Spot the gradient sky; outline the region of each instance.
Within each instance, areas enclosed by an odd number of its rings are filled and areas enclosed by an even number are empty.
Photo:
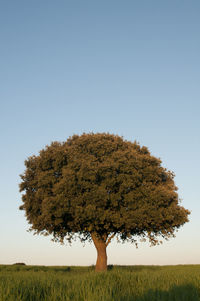
[[[142,242],[137,249],[129,243],[119,244],[113,241],[108,248],[108,262],[114,264],[200,264],[200,218],[200,178],[199,174],[200,166],[199,152],[200,146],[200,15],[200,1],[171,0],[165,1],[103,0],[99,1],[77,0],[71,1],[36,0],[32,1],[0,0],[0,125],[1,137],[0,158],[1,162],[0,185],[0,264],[7,264],[18,262],[29,264],[52,265],[88,265],[96,263],[96,252],[94,246],[88,243],[84,248],[78,241],[71,246],[64,246],[51,242],[50,237],[34,236],[26,231],[29,227],[23,213],[17,209],[22,202],[18,187],[20,180],[19,174],[24,172],[24,160],[29,156],[35,154],[46,145],[54,141],[63,141],[73,134],[87,132],[108,132],[120,135],[131,141],[135,140],[148,147],[152,154],[162,159],[164,166],[176,173],[175,180],[183,206],[191,211],[190,222],[182,227],[175,238],[159,246],[151,247]]]

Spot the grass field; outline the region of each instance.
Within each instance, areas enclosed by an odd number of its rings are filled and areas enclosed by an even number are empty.
[[[42,300],[55,301],[114,301],[152,301],[156,300],[161,301],[165,300],[174,301],[195,301],[200,300],[200,265],[164,266],[115,266],[110,268],[107,273],[95,273],[94,267],[55,267],[33,266],[0,265],[0,301],[26,301],[38,301]]]

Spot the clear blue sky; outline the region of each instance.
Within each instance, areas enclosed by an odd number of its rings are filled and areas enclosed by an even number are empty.
[[[159,246],[151,248],[144,243],[136,250],[134,245],[113,243],[108,247],[109,263],[118,264],[161,264],[200,263],[200,223],[199,219],[200,207],[200,160],[199,156],[200,142],[200,25],[200,1],[171,0],[167,1],[154,0],[135,1],[103,0],[99,1],[87,0],[64,1],[42,0],[27,1],[3,0],[0,3],[0,125],[1,137],[0,158],[1,162],[0,185],[0,263],[13,263],[21,260],[28,264],[61,265],[84,265],[95,264],[96,252],[93,245],[87,244],[84,249],[80,243],[74,243],[72,247],[59,245],[51,242],[49,237],[38,237],[26,232],[28,226],[23,213],[18,210],[21,200],[21,196],[18,190],[19,176],[24,170],[24,160],[54,140],[63,141],[75,133],[91,132],[108,132],[120,135],[131,141],[137,140],[143,145],[148,146],[153,155],[161,158],[164,166],[176,173],[175,179],[183,206],[191,210],[190,222],[179,231],[176,238]]]

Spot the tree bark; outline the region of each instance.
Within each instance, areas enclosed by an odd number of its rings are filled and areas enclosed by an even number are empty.
[[[107,259],[106,246],[107,248],[106,242],[103,238],[99,238],[97,235],[93,234],[92,233],[92,238],[97,251],[97,257],[96,266],[95,270],[98,272],[103,271],[107,271]]]

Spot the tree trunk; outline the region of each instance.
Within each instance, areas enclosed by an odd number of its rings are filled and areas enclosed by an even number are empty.
[[[105,240],[98,237],[94,234],[92,234],[92,238],[97,251],[97,258],[95,271],[96,270],[97,272],[102,271],[106,271],[107,269],[107,257],[106,248],[106,244]]]

